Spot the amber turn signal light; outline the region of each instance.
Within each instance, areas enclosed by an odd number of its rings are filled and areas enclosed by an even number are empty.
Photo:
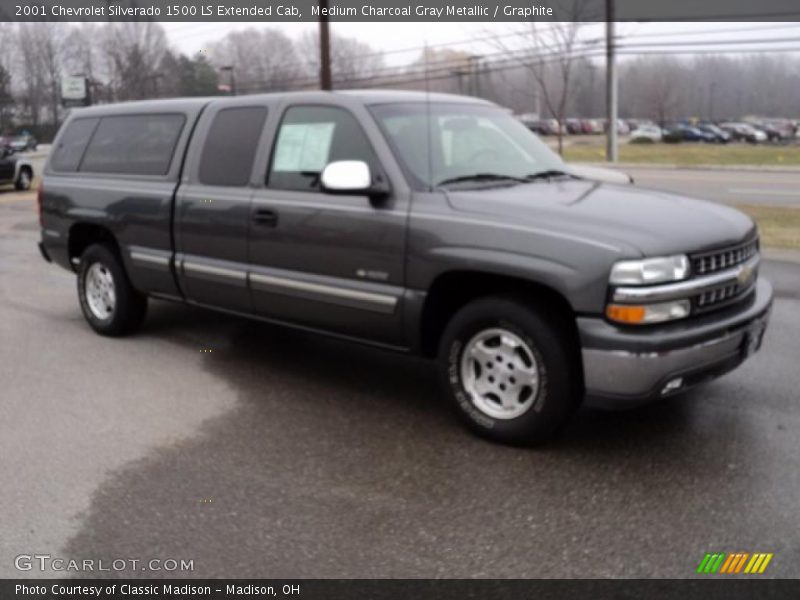
[[[610,320],[621,323],[640,324],[645,320],[646,312],[645,307],[640,306],[609,304],[606,309],[606,315]]]

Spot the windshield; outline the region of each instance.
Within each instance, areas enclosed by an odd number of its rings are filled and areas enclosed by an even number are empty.
[[[565,166],[559,157],[513,116],[497,107],[452,103],[398,103],[370,107],[406,172],[418,188],[425,189],[456,180],[464,181],[473,176],[486,179],[486,175],[501,176],[519,180],[540,172],[564,170]],[[425,143],[430,132],[430,143]],[[430,114],[430,128],[427,122]]]

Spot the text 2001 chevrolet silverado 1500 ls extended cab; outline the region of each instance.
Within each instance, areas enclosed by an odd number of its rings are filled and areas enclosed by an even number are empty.
[[[759,243],[753,220],[731,208],[630,186],[606,184],[579,177],[508,112],[482,100],[445,95],[365,91],[149,101],[75,110],[60,131],[47,164],[40,196],[43,257],[77,273],[79,303],[89,325],[104,336],[133,332],[144,320],[148,296],[176,300],[437,358],[448,401],[472,429],[490,438],[511,443],[541,442],[557,432],[585,397],[607,404],[628,405],[673,394],[734,368],[760,346],[772,302],[771,285],[758,277]]]

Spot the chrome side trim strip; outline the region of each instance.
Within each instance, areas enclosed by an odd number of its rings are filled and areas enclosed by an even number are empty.
[[[162,256],[139,251],[131,251],[129,254],[131,259],[138,262],[142,262],[165,267],[169,267],[169,258]]]
[[[245,281],[247,277],[247,272],[239,270],[197,263],[184,260],[182,264],[184,270],[189,272],[210,275],[214,275],[227,278],[234,279],[238,281]]]
[[[733,268],[706,276],[668,284],[643,287],[619,287],[614,290],[613,298],[614,302],[655,302],[686,298],[697,295],[724,285],[739,283],[744,287],[749,287],[753,281],[753,274],[760,261],[760,256],[756,255],[748,261]]]
[[[255,273],[251,272],[249,276],[251,283],[258,287],[263,287],[277,291],[292,292],[306,292],[312,294],[317,300],[337,303],[336,300],[345,300],[354,301],[362,305],[366,308],[371,307],[382,312],[393,312],[398,300],[395,296],[351,289],[347,288]]]

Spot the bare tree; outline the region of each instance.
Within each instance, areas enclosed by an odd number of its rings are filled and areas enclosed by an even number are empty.
[[[356,80],[376,77],[384,67],[384,60],[383,55],[370,46],[353,38],[332,34],[330,43],[331,47],[331,69],[335,86],[338,79],[340,84],[348,85],[348,80]],[[298,48],[305,61],[307,72],[313,76],[318,74],[320,68],[319,57],[319,39],[315,32],[308,31],[298,41]]]
[[[574,67],[580,56],[578,52],[580,41],[579,33],[584,23],[579,20],[588,17],[589,6],[585,0],[573,0],[568,4],[560,6],[561,15],[572,20],[545,24],[534,22],[526,24],[527,29],[516,29],[517,36],[495,36],[492,43],[502,51],[520,57],[520,64],[529,72],[539,89],[541,98],[548,113],[557,119],[559,126],[557,132],[559,154],[563,154],[564,121],[574,78]],[[506,40],[510,38],[523,39],[523,45],[512,47]]]
[[[636,101],[637,112],[642,112],[653,118],[662,128],[673,115],[679,99],[678,94],[684,87],[680,81],[688,72],[678,59],[671,57],[641,57],[626,68],[624,78],[621,82],[620,89],[627,98],[628,107]]]
[[[164,29],[160,24],[148,21],[110,23],[104,26],[101,44],[101,55],[104,59],[112,100],[126,100],[139,99],[158,95],[159,75],[158,66],[168,46]]]
[[[279,30],[271,28],[258,29],[250,28],[245,30],[231,32],[218,42],[211,44],[209,55],[212,64],[217,67],[230,66],[234,68],[238,88],[247,91],[268,91],[285,89],[292,81],[307,76],[305,64],[299,57],[292,39]]]

